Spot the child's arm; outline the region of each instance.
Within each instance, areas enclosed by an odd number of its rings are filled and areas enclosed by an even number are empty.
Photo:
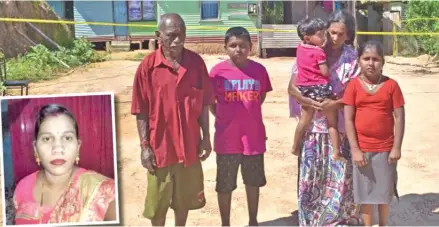
[[[355,107],[350,105],[345,105],[344,110],[345,124],[345,128],[348,140],[350,145],[352,157],[352,161],[359,167],[362,167],[367,165],[368,164],[368,160],[360,149],[358,143],[358,141],[354,123],[355,115]]]
[[[344,114],[345,128],[348,140],[350,145],[352,157],[352,161],[359,167],[363,167],[363,166],[367,165],[367,160],[362,151],[360,150],[354,122],[355,118],[355,114],[356,108],[355,109],[356,93],[356,85],[354,84],[358,81],[350,81],[347,86],[343,98],[343,103],[345,104],[344,109]]]
[[[267,93],[272,91],[273,90],[272,88],[271,81],[269,75],[267,71],[264,66],[263,70],[263,74],[260,84],[261,82],[261,89],[260,96],[261,104],[263,104],[266,98]]]
[[[216,117],[216,99],[215,102],[209,106],[209,109],[213,116]]]
[[[329,70],[326,59],[326,55],[323,49],[319,48],[315,50],[317,50],[318,51],[316,55],[315,55],[317,63],[319,67],[320,72],[324,77],[328,77],[329,75]]]
[[[404,106],[394,110],[395,124],[395,135],[394,140],[393,149],[401,150],[403,139],[405,128],[405,113]]]
[[[267,93],[261,93],[261,104],[263,104],[266,98]]]
[[[356,132],[354,123],[355,115],[355,101],[356,97],[355,84],[353,84],[357,81],[349,81],[344,92],[343,98],[342,99],[342,103],[345,104],[344,107],[344,114],[345,128],[348,139],[352,152],[361,150],[359,148]]]
[[[308,107],[311,107],[315,109],[321,109],[321,105],[320,102],[315,101],[309,98],[303,96],[295,84],[296,76],[297,78],[298,71],[296,63],[294,63],[292,69],[291,75],[287,90],[288,94],[296,100],[300,105]]]
[[[217,85],[216,76],[216,67],[214,67],[209,73],[209,78],[213,92],[213,99],[212,103],[208,106],[210,112],[211,112],[214,117],[216,117],[216,111],[217,95],[217,91],[218,87],[215,85]]]
[[[396,80],[393,87],[392,98],[394,113],[395,122],[394,137],[394,143],[391,151],[389,155],[389,161],[388,159],[389,164],[393,162],[395,162],[399,160],[401,156],[401,150],[403,139],[405,128],[405,114],[404,105],[405,103],[404,98],[402,92]]]
[[[359,147],[356,132],[354,123],[355,115],[355,107],[350,105],[345,105],[344,108],[345,128],[347,136],[352,152],[360,150]]]
[[[326,62],[325,63],[321,63],[319,64],[319,68],[321,73],[324,77],[328,77],[329,75],[329,70],[327,65]]]

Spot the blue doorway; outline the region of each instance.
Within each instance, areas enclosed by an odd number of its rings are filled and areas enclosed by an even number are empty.
[[[126,24],[128,23],[127,10],[127,2],[125,1],[113,1],[113,8],[114,22],[118,24]],[[125,40],[127,39],[129,34],[127,26],[114,26],[115,36],[116,40]]]

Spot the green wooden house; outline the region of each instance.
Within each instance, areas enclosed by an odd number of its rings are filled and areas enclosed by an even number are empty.
[[[127,24],[130,26],[105,26],[85,24],[79,24],[75,25],[75,38],[84,37],[93,42],[107,42],[108,44],[113,41],[140,42],[140,44],[145,44],[151,39],[155,39],[155,32],[160,19],[160,15],[167,13],[177,13],[181,15],[185,21],[187,26],[187,43],[222,43],[224,38],[225,31],[232,26],[242,26],[248,28],[251,33],[253,42],[257,43],[257,29],[258,19],[257,0],[226,1],[212,0],[197,0],[187,1],[165,0],[127,0],[81,1],[77,0],[71,1],[52,0],[47,2],[59,16],[63,19],[85,22],[105,22],[121,24]],[[99,9],[106,9],[103,11]]]
[[[167,13],[177,13],[181,15],[185,21],[187,28],[187,34],[186,43],[222,43],[224,39],[224,35],[227,29],[234,26],[242,26],[248,29],[252,36],[252,41],[257,43],[257,31],[256,31],[258,20],[256,0],[246,1],[221,1],[217,0],[197,1],[186,1],[163,0],[159,1],[155,1],[154,4],[144,4],[145,1],[127,1],[127,16],[129,24],[144,25],[149,27],[138,27],[132,26],[128,27],[129,38],[133,41],[145,41],[154,38],[154,34],[160,19],[160,15]]]

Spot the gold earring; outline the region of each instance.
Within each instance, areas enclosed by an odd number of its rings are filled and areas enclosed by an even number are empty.
[[[80,161],[79,155],[76,159],[76,165],[79,165],[79,159]]]
[[[40,160],[37,152],[34,153],[35,159],[35,160],[38,166],[40,166]]]

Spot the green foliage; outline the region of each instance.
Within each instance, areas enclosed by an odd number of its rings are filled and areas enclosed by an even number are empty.
[[[103,61],[103,56],[99,55],[93,48],[93,45],[84,39],[75,40],[68,48],[62,47],[61,51],[51,51],[42,45],[38,45],[31,48],[31,50],[24,55],[8,61],[7,66],[7,80],[27,80],[34,81],[50,79],[54,77],[58,73],[67,70],[63,63],[64,63],[73,68],[82,65],[92,62]]]
[[[144,56],[146,56],[150,53],[137,53],[133,58],[132,60],[141,61],[146,57]]]
[[[63,29],[68,29],[71,27],[69,26],[60,24],[54,31],[53,29],[53,35],[52,37],[55,42],[62,46],[67,46],[71,45],[74,40],[72,37],[71,33],[70,33]],[[64,26],[66,27],[63,27]]]
[[[4,91],[8,88],[4,85],[4,82],[0,82],[0,93],[4,93],[2,92]]]
[[[284,20],[284,3],[281,1],[263,1],[262,4],[262,13],[263,11],[262,19],[262,23],[265,24],[282,24]]]
[[[439,1],[428,1],[412,0],[408,2],[407,11],[407,18],[404,24],[405,29],[411,32],[439,32]],[[439,36],[427,36],[416,36],[416,38],[419,43],[422,50],[431,55],[439,53]]]

